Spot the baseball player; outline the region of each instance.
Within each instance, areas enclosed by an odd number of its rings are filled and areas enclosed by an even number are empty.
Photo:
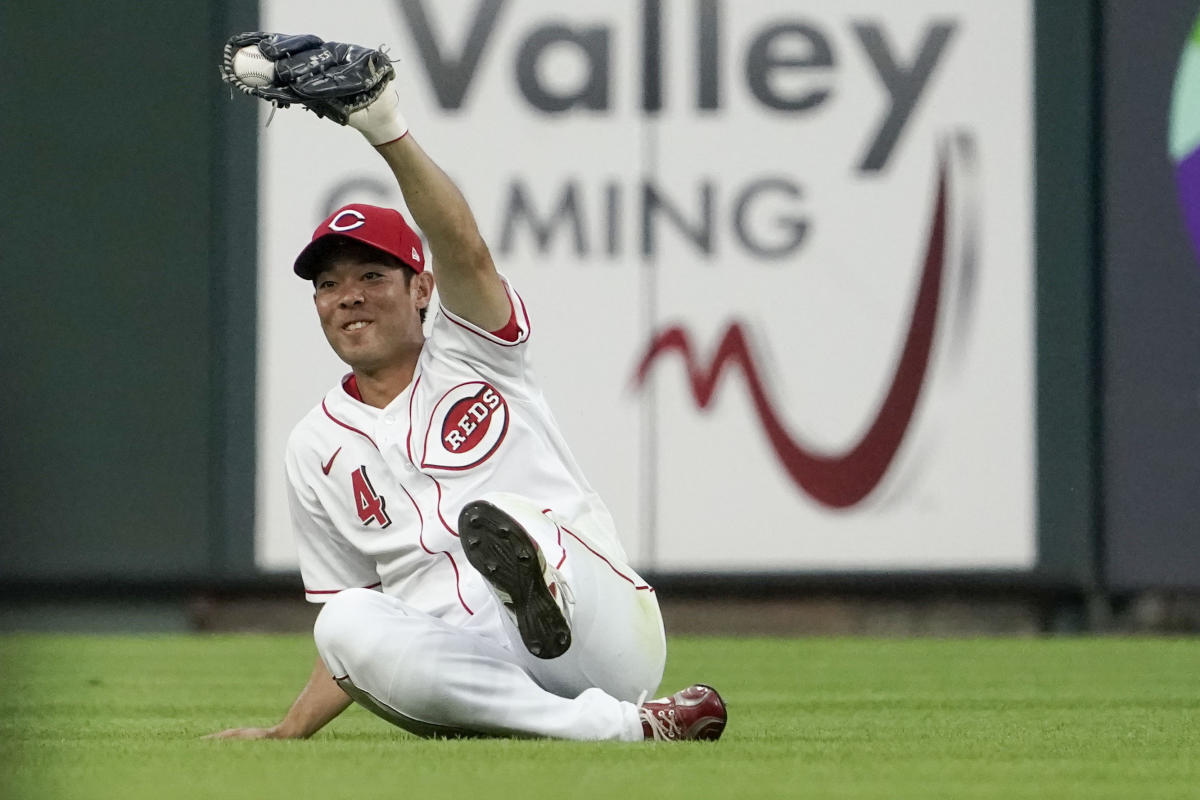
[[[666,643],[655,593],[629,565],[609,514],[568,450],[533,375],[531,317],[514,287],[497,271],[465,199],[407,131],[387,58],[377,51],[300,36],[255,33],[234,36],[225,50],[225,80],[278,105],[297,103],[360,131],[390,167],[430,251],[397,210],[350,204],[323,221],[294,263],[294,272],[313,285],[317,316],[330,346],[351,369],[295,427],[285,454],[289,497],[307,599],[324,604],[313,630],[319,655],[308,682],[280,723],[267,728],[236,728],[213,735],[223,738],[308,738],[353,702],[418,735],[549,737],[586,740],[717,739],[726,725],[725,704],[713,688],[697,684],[664,699],[645,701],[662,679]],[[422,326],[434,289],[433,261],[440,297],[427,339]]]

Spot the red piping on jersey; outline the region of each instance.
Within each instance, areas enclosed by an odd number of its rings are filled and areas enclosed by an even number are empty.
[[[594,555],[606,563],[613,572],[626,581],[633,585],[636,590],[647,590],[652,592],[655,590],[647,584],[639,585],[634,582],[631,578],[621,572],[604,556],[592,548],[575,533],[564,527],[563,529]]]
[[[559,569],[565,561],[567,557],[567,553],[562,544],[562,527],[557,524],[551,517],[550,520],[555,525],[557,532],[557,543],[562,551],[562,557],[555,566],[555,569]],[[549,518],[549,516],[552,512],[551,508],[542,509],[541,513]]]
[[[306,594],[320,595],[337,594],[348,589],[354,587],[347,587],[347,589],[317,590],[305,589]],[[361,588],[368,589],[375,589],[381,587],[382,582],[378,582]]]
[[[362,436],[368,440],[377,451],[379,449],[377,445],[369,435],[359,429],[352,426],[338,419],[331,414],[327,407],[324,399],[322,399],[321,406],[323,411],[329,419],[338,425]]]
[[[441,552],[448,558],[455,573],[456,585],[456,589],[458,596],[460,602],[469,614],[473,616],[474,612],[467,605],[463,599],[461,593],[461,589],[459,588],[460,580],[460,573],[456,563],[452,555],[446,551]]]
[[[410,392],[409,413],[409,428],[406,440],[406,449],[409,462],[415,466],[412,456],[411,447],[411,443],[413,426],[412,422],[413,410],[413,404],[417,389],[423,375],[418,375],[414,383]]]
[[[488,337],[498,335],[490,333],[488,334],[481,333],[478,329],[459,321],[447,313],[446,318],[455,324],[479,336],[502,346],[508,347],[512,347],[522,343],[517,341],[494,341]],[[526,341],[531,333],[531,326],[529,320],[528,313],[522,300],[522,313],[525,322],[524,326],[527,334]],[[510,305],[513,310],[510,322],[515,321],[516,309],[511,296],[509,297]],[[501,331],[507,331],[508,324]],[[515,291],[513,293],[520,297]]]
[[[509,320],[502,328],[491,332],[491,335],[495,337],[514,344],[520,336],[520,328],[517,321],[516,310],[510,298],[510,305],[511,311]]]
[[[562,556],[558,563],[556,564],[555,569],[560,569],[567,558],[567,553],[562,544],[562,528],[555,522],[557,533],[558,533],[557,540],[558,545],[562,551]]]
[[[423,532],[424,526],[423,515],[419,507],[412,496],[405,487],[401,483],[400,487],[409,499],[418,515],[420,527],[418,540],[421,548],[430,555],[435,555],[435,551],[430,550],[425,544],[423,540]],[[439,551],[449,559],[455,574],[456,593],[460,603],[470,616],[475,614],[465,602],[461,594],[460,579],[460,574],[456,563],[450,553],[443,551]]]
[[[439,519],[447,531],[453,536],[459,538],[459,533],[450,526],[444,518],[441,511],[442,491],[439,481],[431,475],[427,475],[434,483],[437,490],[437,511]]]

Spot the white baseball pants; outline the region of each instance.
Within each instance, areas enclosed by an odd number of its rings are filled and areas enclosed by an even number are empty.
[[[558,570],[576,600],[571,617],[572,644],[565,654],[555,659],[542,660],[528,653],[513,621],[498,602],[489,605],[489,615],[466,628],[452,626],[406,604],[403,600],[366,589],[345,590],[326,602],[313,629],[318,651],[333,676],[355,700],[391,722],[420,735],[487,735],[543,737],[584,740],[641,740],[643,735],[636,702],[643,692],[654,695],[665,667],[665,638],[656,598],[630,567],[607,556],[578,530],[565,535],[563,529],[534,505],[516,495],[494,494],[482,497],[514,517],[537,542],[553,565],[566,554]]]

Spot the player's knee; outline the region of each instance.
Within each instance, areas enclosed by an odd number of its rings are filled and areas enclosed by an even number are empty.
[[[328,600],[323,606],[314,625],[314,638],[319,652],[324,656],[344,652],[354,639],[356,628],[363,624],[366,608],[378,598],[378,593],[371,590],[354,588],[340,592]]]
[[[541,516],[541,508],[524,496],[508,492],[502,492],[492,491],[484,494],[475,499],[487,502],[515,517]]]
[[[506,492],[489,492],[476,499],[493,505],[515,520],[545,548],[557,540],[557,530],[555,524],[543,512],[542,507],[524,496]]]

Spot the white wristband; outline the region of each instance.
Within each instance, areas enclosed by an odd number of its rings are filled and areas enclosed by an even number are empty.
[[[348,125],[360,131],[371,145],[376,146],[390,142],[400,138],[408,132],[407,122],[399,109],[399,99],[397,91],[393,88],[389,87],[369,106],[351,114],[347,121]]]

